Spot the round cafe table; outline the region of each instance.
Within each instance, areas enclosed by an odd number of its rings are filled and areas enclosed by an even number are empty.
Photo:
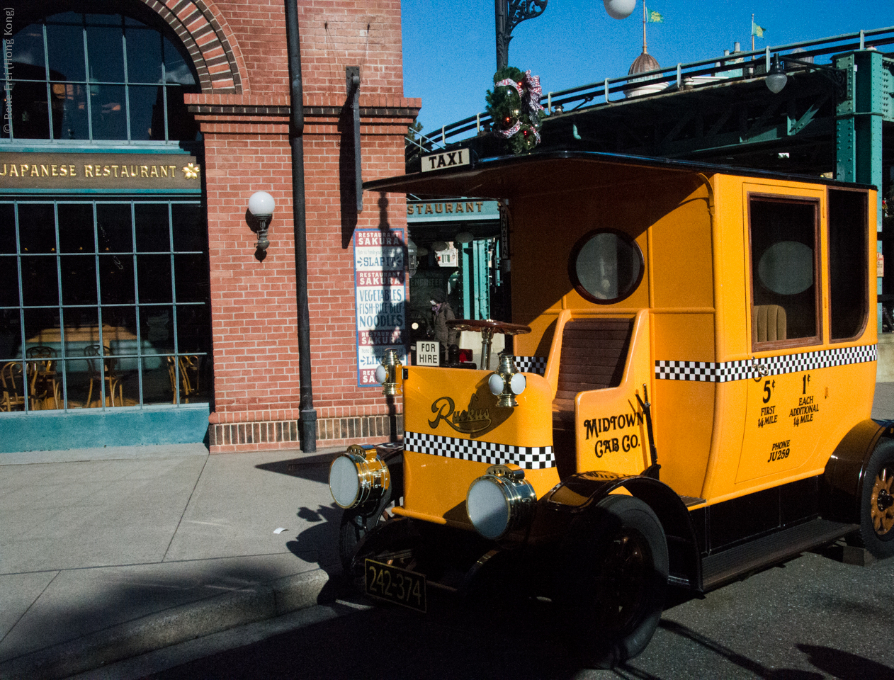
[[[483,370],[491,370],[489,365],[493,335],[497,333],[510,336],[531,333],[531,328],[527,326],[491,320],[454,319],[446,322],[448,326],[459,331],[473,331],[482,333],[482,347],[481,362]]]

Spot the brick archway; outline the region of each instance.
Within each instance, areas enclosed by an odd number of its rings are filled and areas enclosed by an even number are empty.
[[[145,5],[161,17],[175,32],[185,46],[192,59],[198,75],[202,94],[239,94],[248,89],[243,82],[244,64],[234,39],[219,12],[205,0],[141,0]]]

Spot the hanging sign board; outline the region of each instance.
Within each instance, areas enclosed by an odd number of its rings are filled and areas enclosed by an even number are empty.
[[[407,364],[406,321],[407,299],[406,276],[406,242],[403,230],[356,229],[354,237],[355,293],[357,328],[358,386],[378,386],[375,376],[375,371],[387,349],[397,349],[402,364]]]
[[[468,149],[458,149],[458,150],[430,155],[422,157],[421,168],[422,172],[426,172],[446,168],[465,166],[470,164],[470,154]]]

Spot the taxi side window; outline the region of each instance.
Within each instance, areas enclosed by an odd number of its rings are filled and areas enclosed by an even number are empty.
[[[868,258],[868,239],[867,228],[868,210],[867,195],[863,192],[829,189],[828,208],[830,295],[830,317],[831,337],[832,341],[852,339],[861,334],[866,325],[869,307]]]
[[[769,349],[793,345],[814,344],[820,342],[820,314],[818,270],[818,203],[814,201],[758,196],[752,196],[749,202],[751,257],[753,345],[755,349]],[[773,328],[765,328],[769,322]]]

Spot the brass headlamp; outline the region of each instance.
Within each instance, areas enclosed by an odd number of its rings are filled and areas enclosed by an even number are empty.
[[[514,530],[525,526],[531,519],[536,501],[536,493],[532,486],[525,478],[524,470],[515,465],[493,465],[488,468],[485,475],[474,480],[467,491],[466,510],[470,521],[478,533],[487,539],[498,540]]]
[[[524,375],[516,370],[514,356],[509,354],[500,354],[500,365],[498,371],[490,375],[488,379],[488,385],[491,392],[498,397],[497,407],[511,408],[518,405],[515,397],[521,394],[526,386],[526,379]]]
[[[402,367],[397,350],[393,349],[387,349],[382,358],[380,365],[376,368],[375,375],[376,380],[383,385],[383,394],[387,396],[392,396],[400,393],[400,386],[398,379]]]
[[[338,506],[347,509],[362,506],[379,501],[392,484],[389,468],[379,455],[375,446],[367,446],[353,445],[348,447],[347,452],[334,459],[330,467],[329,483],[331,495]]]

